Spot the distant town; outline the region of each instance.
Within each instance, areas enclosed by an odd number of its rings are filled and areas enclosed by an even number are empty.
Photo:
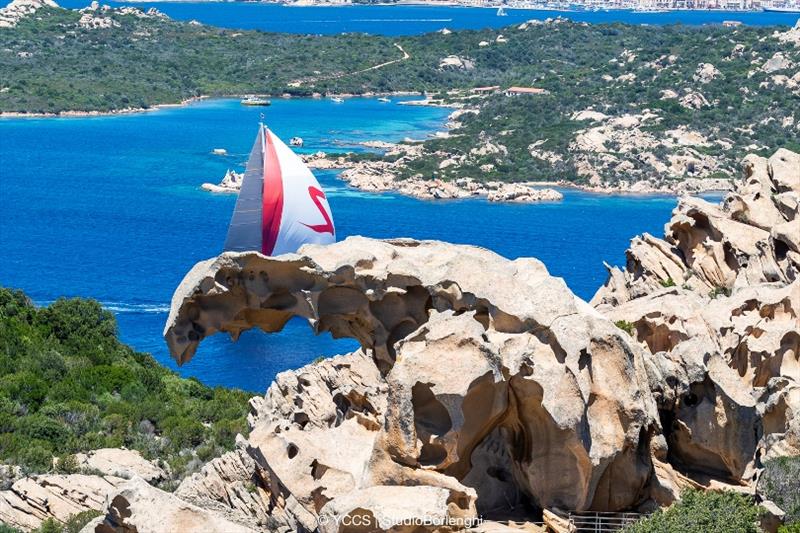
[[[504,9],[543,9],[567,11],[580,10],[601,11],[606,10],[627,9],[643,12],[660,12],[674,10],[752,11],[800,12],[800,0],[574,0],[570,1],[554,0],[395,0],[277,0],[281,3],[296,5],[336,5],[359,4],[418,4],[447,6],[452,5],[471,7],[497,8],[501,17]]]

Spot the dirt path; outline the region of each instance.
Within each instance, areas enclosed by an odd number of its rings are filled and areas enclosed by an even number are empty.
[[[327,76],[318,77],[305,79],[306,80],[298,80],[289,84],[291,86],[299,86],[303,84],[314,83],[334,79],[339,79],[347,76],[351,76],[378,69],[407,60],[411,57],[403,48],[399,43],[394,43],[394,46],[404,55],[400,58],[378,64],[367,68],[347,73],[340,73]]]

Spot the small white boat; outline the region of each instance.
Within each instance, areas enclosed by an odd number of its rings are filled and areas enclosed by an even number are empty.
[[[290,145],[293,146],[302,147],[304,143],[303,139],[299,137],[292,137],[290,140]]]
[[[213,154],[216,155],[224,156],[227,155],[227,150],[223,148],[214,148],[212,151]]]
[[[392,101],[389,98],[385,97],[380,97],[382,98],[378,98],[378,101],[384,103],[388,103]]]
[[[498,8],[496,15],[499,16],[507,16],[507,14],[505,11],[504,6],[503,8],[502,6]]]
[[[241,105],[250,106],[271,106],[271,101],[267,99],[253,96],[241,100],[240,103]]]
[[[340,103],[344,102],[344,99],[340,97],[333,96],[332,98],[331,96],[331,100],[336,103]]]

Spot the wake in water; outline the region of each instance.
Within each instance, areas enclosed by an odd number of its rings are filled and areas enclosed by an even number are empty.
[[[380,19],[351,19],[349,22],[388,22],[392,23],[401,22],[452,22],[453,18],[425,19],[409,19],[387,18],[382,18]],[[326,24],[347,22],[341,19],[332,19],[328,20],[324,19],[304,19],[299,22],[308,23],[321,23]]]
[[[105,309],[115,313],[148,314],[164,314],[169,312],[171,306],[167,303],[136,303],[109,301],[105,301],[99,300],[100,305]],[[38,307],[46,307],[56,302],[56,300],[39,300],[34,302]]]

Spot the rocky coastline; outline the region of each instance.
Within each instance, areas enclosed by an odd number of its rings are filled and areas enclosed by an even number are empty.
[[[0,492],[0,520],[30,530],[49,518],[62,521],[80,511],[101,511],[82,533],[157,531],[166,524],[177,530],[345,532],[344,517],[371,517],[370,531],[390,531],[393,521],[426,517],[429,524],[416,532],[468,530],[482,515],[495,517],[472,531],[508,531],[509,517],[529,531],[569,531],[568,511],[645,512],[677,502],[685,489],[732,490],[756,498],[765,510],[762,528],[774,532],[784,511],[764,497],[759,482],[765,460],[800,454],[800,339],[797,333],[800,299],[800,154],[780,149],[771,158],[748,156],[743,163],[743,178],[719,205],[696,198],[680,198],[662,238],[644,234],[632,240],[625,268],[609,268],[608,281],[587,304],[534,258],[508,260],[482,248],[433,241],[350,239],[328,246],[307,245],[298,253],[272,258],[255,253],[228,253],[196,264],[176,290],[164,335],[171,352],[180,365],[190,362],[203,338],[222,331],[237,337],[244,329],[280,330],[293,315],[313,320],[318,330],[358,339],[361,349],[279,374],[265,395],[250,399],[249,436],[238,436],[236,449],[212,460],[169,493],[156,486],[169,473],[131,450],[105,449],[76,456],[80,473],[27,476],[12,468],[2,471],[8,488]]]
[[[277,331],[294,315],[314,320],[320,329],[359,339],[361,350],[280,374],[265,396],[253,399],[246,449],[255,462],[260,486],[271,502],[269,517],[277,527],[333,532],[346,516],[424,516],[463,524],[482,516],[514,516],[524,504],[534,501],[550,531],[567,521],[565,511],[648,511],[677,502],[683,489],[734,490],[763,500],[758,481],[766,459],[800,455],[800,337],[796,336],[800,306],[800,155],[780,149],[769,159],[750,156],[744,162],[744,178],[719,206],[696,198],[681,198],[663,240],[646,234],[633,240],[625,269],[610,269],[609,280],[590,303],[582,301],[535,259],[506,260],[486,250],[431,241],[350,239],[327,247],[305,246],[299,254],[270,259],[254,253],[226,254],[197,264],[177,290],[164,336],[177,362],[188,363],[204,336],[224,331],[235,336],[247,328]],[[763,502],[773,526],[780,522],[782,510],[770,502]],[[281,280],[279,298],[270,280]]]

